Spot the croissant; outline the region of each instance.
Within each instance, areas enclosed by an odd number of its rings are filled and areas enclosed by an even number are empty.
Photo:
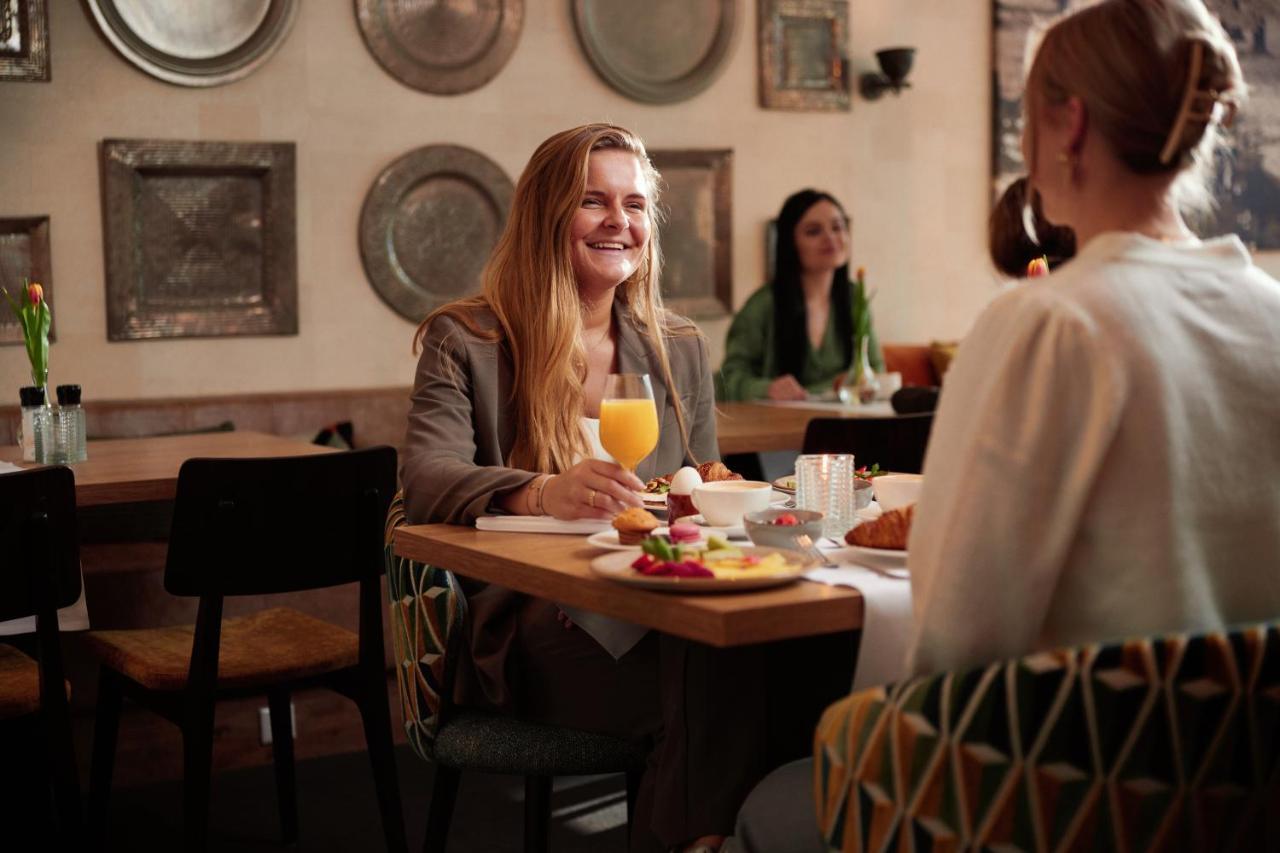
[[[848,544],[879,549],[906,550],[907,543],[914,511],[914,503],[903,507],[884,512],[878,519],[855,526],[846,533],[845,539]]]
[[[721,462],[717,461],[701,463],[697,469],[700,476],[703,482],[714,482],[726,480],[740,480],[744,478],[741,475],[733,472],[729,469]]]

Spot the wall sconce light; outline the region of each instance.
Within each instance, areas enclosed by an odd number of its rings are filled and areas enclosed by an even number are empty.
[[[892,90],[896,96],[904,88],[909,88],[911,83],[905,82],[913,64],[915,49],[910,47],[897,47],[878,51],[875,55],[883,73],[867,72],[861,75],[859,88],[863,97],[868,100],[876,100],[887,90]]]

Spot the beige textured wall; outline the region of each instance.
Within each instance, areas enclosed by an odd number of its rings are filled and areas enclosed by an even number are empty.
[[[598,79],[578,47],[567,0],[528,0],[525,31],[510,63],[490,85],[461,97],[434,97],[400,85],[376,64],[360,38],[350,0],[306,0],[293,31],[269,63],[242,82],[207,90],[170,86],[143,74],[117,56],[97,34],[81,3],[49,0],[53,81],[47,84],[0,83],[0,215],[50,214],[58,339],[51,358],[51,380],[80,382],[94,399],[408,384],[414,365],[408,351],[413,326],[386,307],[366,283],[355,239],[360,206],[371,181],[388,162],[419,144],[450,143],[477,148],[516,176],[536,144],[555,130],[603,118],[632,126],[654,147],[731,147],[735,150],[733,239],[735,304],[740,304],[763,280],[762,228],[788,193],[806,184],[826,188],[845,201],[854,218],[855,261],[869,270],[882,340],[920,340],[962,335],[996,287],[984,253],[984,222],[988,204],[990,17],[987,0],[850,0],[855,72],[872,66],[874,49],[904,43],[920,48],[911,91],[838,114],[767,112],[756,105],[756,2],[744,1],[726,69],[708,91],[675,106],[655,107],[632,103]],[[104,279],[96,144],[107,137],[296,141],[298,161],[297,231],[300,331],[298,336],[114,343],[106,341]],[[0,347],[0,389],[26,384],[27,368],[21,347]],[[703,324],[718,359],[727,320]]]

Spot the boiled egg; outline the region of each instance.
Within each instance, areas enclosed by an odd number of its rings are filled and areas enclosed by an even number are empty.
[[[669,491],[674,494],[681,495],[691,495],[694,487],[701,484],[702,480],[696,468],[686,466],[678,470],[672,477]]]

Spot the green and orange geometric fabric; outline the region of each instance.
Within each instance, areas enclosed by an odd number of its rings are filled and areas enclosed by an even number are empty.
[[[398,493],[390,505],[385,527],[384,548],[389,600],[389,612],[404,727],[411,746],[420,757],[431,761],[441,714],[449,704],[451,642],[465,623],[466,601],[457,579],[451,572],[395,555],[393,551],[394,530],[405,523],[403,493]]]
[[[1280,622],[1220,633],[1170,636],[1047,652],[966,671],[929,676],[856,693],[826,710],[815,735],[815,793],[820,828],[830,848],[846,851],[1017,851],[1280,850]]]

